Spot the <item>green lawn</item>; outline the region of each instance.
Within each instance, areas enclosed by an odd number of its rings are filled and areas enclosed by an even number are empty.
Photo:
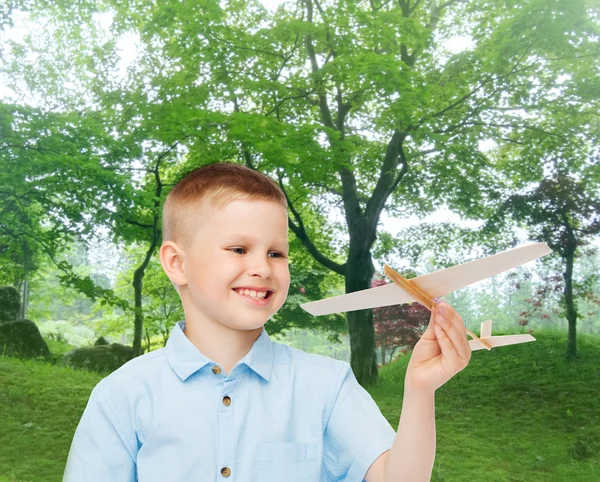
[[[579,336],[580,358],[570,363],[565,360],[566,338],[562,334],[537,332],[536,342],[500,348],[491,351],[481,350],[473,352],[469,366],[436,392],[437,451],[432,481],[509,481],[600,481],[600,337]],[[408,360],[406,356],[381,371],[381,383],[370,392],[394,428],[398,425],[403,378]]]
[[[487,351],[474,352],[470,365],[438,391],[436,397],[436,413],[438,442],[433,481],[528,481],[600,481],[600,421],[596,414],[600,412],[600,339],[581,336],[579,340],[580,358],[572,364],[564,360],[565,340],[563,335],[536,332],[537,342]],[[30,482],[60,481],[72,436],[93,386],[101,379],[100,375],[56,366],[42,362],[0,358],[0,481]],[[379,385],[370,391],[393,427],[397,429],[404,378],[408,356],[381,370]]]

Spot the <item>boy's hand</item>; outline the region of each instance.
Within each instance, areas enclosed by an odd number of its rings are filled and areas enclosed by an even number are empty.
[[[432,393],[446,382],[453,376],[467,366],[471,356],[471,349],[467,339],[463,320],[453,308],[445,301],[435,305],[428,327],[414,348],[407,370],[405,381],[406,389]]]

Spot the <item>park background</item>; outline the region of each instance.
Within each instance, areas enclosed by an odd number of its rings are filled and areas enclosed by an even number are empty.
[[[307,351],[346,360],[394,427],[398,424],[404,374],[411,349],[429,320],[418,304],[311,317],[299,304],[390,282],[383,274],[384,262],[409,278],[534,241],[546,241],[553,254],[449,295],[448,300],[476,333],[482,320],[493,319],[495,333],[533,333],[537,342],[474,353],[469,366],[436,392],[438,446],[432,481],[600,481],[600,424],[597,419],[600,390],[599,186],[600,6],[596,0],[447,0],[345,1],[305,0],[278,2],[198,0],[192,1],[7,1],[0,6],[0,481],[60,481],[71,438],[94,384],[131,357],[162,347],[173,325],[184,317],[178,296],[160,266],[161,208],[169,189],[187,172],[214,161],[238,162],[271,176],[286,193],[289,206],[291,288],[285,304],[265,327],[274,339]]]

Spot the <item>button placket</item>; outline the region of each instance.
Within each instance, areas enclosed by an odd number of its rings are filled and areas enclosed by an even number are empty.
[[[233,410],[230,406],[232,402],[231,396],[227,394],[232,394],[238,381],[238,377],[234,374],[234,378],[230,378],[231,372],[229,376],[224,378],[221,391],[221,404],[219,410],[218,433],[218,463],[221,468],[220,473],[222,477],[230,477],[232,470],[231,464],[234,456],[234,427]]]

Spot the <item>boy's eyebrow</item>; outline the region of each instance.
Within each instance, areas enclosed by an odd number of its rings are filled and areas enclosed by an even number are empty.
[[[238,233],[232,233],[226,236],[227,240],[235,238],[252,241],[257,241],[257,239],[262,239],[250,235]],[[288,244],[288,240],[285,238],[281,238],[278,240],[284,244]]]

